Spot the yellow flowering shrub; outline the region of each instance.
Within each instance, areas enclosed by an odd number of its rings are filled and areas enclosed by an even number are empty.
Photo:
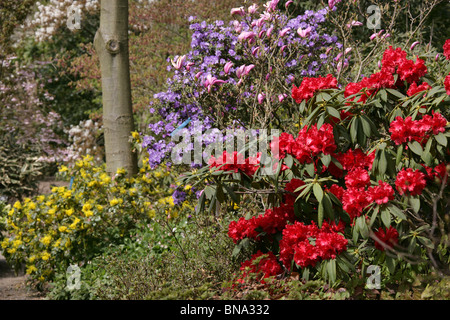
[[[173,203],[172,195],[173,177],[164,166],[155,170],[150,170],[147,159],[143,159],[139,173],[131,178],[127,178],[125,169],[119,169],[113,177],[107,174],[104,166],[94,166],[92,157],[88,156],[77,162],[72,170],[65,166],[60,167],[60,174],[68,180],[72,178],[71,186],[53,187],[50,194],[27,198],[3,209],[3,217],[7,235],[0,243],[0,249],[10,264],[17,266],[25,264],[27,272],[31,278],[39,282],[51,281],[56,272],[64,272],[68,266],[75,263],[81,265],[90,260],[108,246],[122,243],[136,224],[151,219],[158,213],[165,214],[170,220],[175,218],[183,211],[192,213],[193,209],[187,202],[177,205]]]

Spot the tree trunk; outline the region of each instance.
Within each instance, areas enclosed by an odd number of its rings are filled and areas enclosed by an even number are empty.
[[[114,174],[119,167],[127,170],[129,177],[137,172],[137,156],[132,150],[130,139],[131,133],[134,129],[134,124],[131,97],[128,42],[128,0],[106,0],[101,2],[101,9],[100,26],[95,36],[94,45],[100,61],[102,84],[103,122],[104,130],[107,173]]]

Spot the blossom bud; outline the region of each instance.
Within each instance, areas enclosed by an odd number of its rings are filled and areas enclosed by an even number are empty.
[[[300,26],[297,31],[297,33],[298,33],[300,37],[304,38],[308,36],[309,36],[309,33],[310,35],[312,29],[310,28],[312,27],[305,28],[307,29],[302,29]]]
[[[289,28],[285,28],[279,32],[279,36],[282,37],[283,37],[292,29],[288,27]]]
[[[291,0],[290,0],[286,2],[285,6],[286,10],[290,5],[291,4],[294,2]]]
[[[242,7],[238,7],[240,8],[232,8],[230,14],[233,15],[237,14],[238,15],[244,16],[245,14],[244,8]]]
[[[410,47],[411,52],[420,42],[419,41],[415,41],[414,44],[413,42],[411,46]]]
[[[226,63],[224,67],[224,70],[225,74],[228,74],[230,70],[233,65],[233,62],[230,62],[230,61]]]
[[[265,98],[265,94],[264,93],[260,93],[259,95],[258,93],[258,103],[261,104],[263,103]]]

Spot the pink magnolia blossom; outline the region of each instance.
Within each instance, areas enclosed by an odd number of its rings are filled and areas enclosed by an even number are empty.
[[[226,82],[227,81],[217,79],[216,77],[211,76],[211,74],[208,74],[206,79],[204,83],[204,85],[208,90],[208,92],[210,92],[212,88],[213,85],[217,84],[221,84]]]
[[[182,55],[184,56],[179,56],[175,61],[172,59],[171,58],[171,62],[173,66],[176,70],[179,70],[182,66],[185,60],[186,56],[187,55]]]
[[[312,29],[310,28],[312,27],[307,27],[306,29],[302,29],[300,26],[297,31],[297,33],[298,33],[300,37],[304,38],[308,36],[309,36],[309,33],[310,35]]]
[[[243,7],[238,7],[240,8],[232,8],[230,12],[232,16],[233,15],[237,15],[235,14],[242,16],[246,15],[245,14],[245,11]]]
[[[283,37],[292,29],[288,27],[286,28],[285,28],[279,32],[279,36],[282,37]]]
[[[224,70],[225,74],[228,74],[230,70],[233,65],[233,62],[230,61],[226,63],[224,67]]]

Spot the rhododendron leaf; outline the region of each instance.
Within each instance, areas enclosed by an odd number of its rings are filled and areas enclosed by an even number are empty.
[[[390,204],[389,204],[387,208],[393,215],[402,220],[406,220],[406,217],[402,210],[397,207],[397,206]]]
[[[340,121],[341,117],[339,111],[338,112],[335,108],[331,107],[327,107],[327,109],[326,109],[328,114],[339,119]]]
[[[370,137],[372,132],[370,124],[364,115],[360,117],[361,120],[363,131],[366,136],[366,137]]]
[[[402,160],[403,152],[403,144],[402,144],[398,146],[396,156],[396,165],[398,166],[401,160]]]
[[[334,218],[334,212],[331,200],[330,201],[329,195],[328,193],[324,193],[322,202],[320,203],[323,205],[326,216],[329,217],[333,222]]]
[[[324,207],[322,202],[319,202],[318,209],[318,214],[317,218],[318,222],[318,227],[321,228],[322,226],[323,221],[324,217]]]
[[[390,212],[387,210],[382,210],[381,213],[381,219],[385,227],[388,228],[391,224],[391,219]]]
[[[331,259],[327,261],[327,268],[326,268],[329,279],[331,284],[335,282],[336,280],[336,263],[335,259]]]
[[[284,161],[285,165],[289,167],[289,168],[293,168],[292,167],[294,163],[294,160],[292,156],[289,154],[285,157]]]
[[[390,256],[386,255],[385,260],[387,266],[390,273],[390,274],[394,274],[396,265],[395,262],[395,258],[394,258]]]
[[[328,168],[331,161],[331,155],[325,155],[321,157],[321,161],[325,167],[327,167]]]
[[[364,239],[367,239],[369,236],[369,232],[368,227],[366,223],[365,217],[364,215],[356,218],[356,221],[355,226],[356,224],[361,235]]]
[[[376,205],[373,210],[370,220],[369,224],[369,228],[371,228],[374,223],[375,222],[379,212],[380,206],[378,205]]]
[[[305,165],[304,168],[310,177],[314,176],[315,170],[314,164],[313,163],[309,163]]]
[[[356,143],[358,133],[359,125],[359,117],[353,117],[350,124],[350,135],[352,143]]]
[[[420,156],[422,155],[423,151],[423,149],[419,142],[415,141],[411,141],[413,142],[409,142],[408,145],[413,152]]]
[[[441,145],[445,147],[447,146],[447,138],[441,131],[439,134],[434,136],[435,140]]]
[[[206,188],[205,188],[203,193],[206,195],[206,199],[211,200],[214,195],[216,191],[215,192],[215,187],[210,186],[206,186]]]
[[[411,207],[415,213],[418,213],[420,209],[421,203],[420,199],[416,197],[411,197],[409,198],[409,202],[411,206]]]
[[[382,101],[387,102],[387,94],[386,90],[382,89],[379,92],[380,96]]]
[[[433,87],[431,90],[428,91],[427,96],[428,97],[430,97],[439,92],[445,92],[445,88],[438,86]]]
[[[379,155],[378,164],[378,170],[379,176],[381,176],[385,174],[387,167],[387,160],[384,148],[383,150],[379,151],[378,150]]]
[[[435,246],[434,246],[433,242],[429,239],[425,237],[419,236],[417,236],[417,238],[419,241],[420,242],[427,247],[431,249],[434,249]]]
[[[313,186],[313,191],[314,195],[319,203],[321,203],[324,195],[323,190],[319,183],[314,183]]]
[[[398,98],[402,99],[405,98],[405,95],[404,95],[398,91],[394,89],[391,89],[387,88],[386,91],[387,91],[391,94],[397,97]]]
[[[238,195],[231,189],[233,188],[231,188],[225,184],[223,186],[225,189],[227,193],[233,201],[233,202],[237,204],[238,203],[240,202]]]

